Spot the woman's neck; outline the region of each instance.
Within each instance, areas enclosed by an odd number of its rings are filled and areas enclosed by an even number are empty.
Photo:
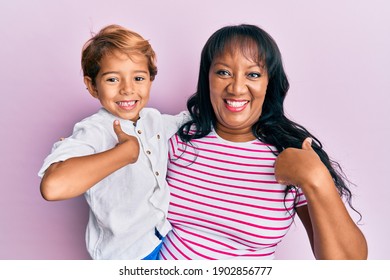
[[[248,142],[256,139],[256,138],[253,134],[251,128],[250,129],[240,130],[230,130],[225,128],[225,127],[216,126],[215,130],[219,137],[223,138],[225,140],[232,142]]]

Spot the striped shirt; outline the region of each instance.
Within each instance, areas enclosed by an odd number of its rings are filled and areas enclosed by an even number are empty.
[[[291,226],[295,214],[294,205],[298,207],[307,203],[301,189],[293,189],[285,193],[286,186],[277,183],[274,174],[274,164],[277,151],[275,147],[263,143],[258,140],[242,143],[230,142],[220,138],[213,130],[208,136],[192,141],[190,145],[182,142],[177,134],[171,138],[169,144],[169,157],[167,179],[171,194],[171,199],[168,215],[168,219],[174,229],[166,236],[159,259],[229,259],[233,258],[248,259],[273,259],[277,244],[281,241]]]

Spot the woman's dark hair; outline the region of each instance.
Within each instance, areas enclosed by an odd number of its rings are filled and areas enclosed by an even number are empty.
[[[289,83],[284,70],[280,50],[272,37],[258,26],[244,24],[232,26],[226,26],[216,31],[207,41],[201,53],[200,69],[198,78],[197,91],[187,100],[187,107],[192,119],[180,127],[178,134],[183,141],[187,142],[208,135],[216,124],[216,117],[210,100],[209,79],[209,71],[214,58],[227,51],[240,50],[244,55],[261,64],[266,68],[269,80],[261,115],[259,119],[252,127],[252,131],[256,138],[265,143],[275,146],[279,153],[289,147],[301,148],[303,140],[310,136],[313,140],[312,146],[329,171],[341,197],[345,198],[351,208],[357,212],[351,204],[352,194],[346,184],[347,180],[339,164],[329,158],[320,141],[302,126],[288,119],[285,115],[283,105],[289,87]],[[253,50],[254,45],[257,49]]]

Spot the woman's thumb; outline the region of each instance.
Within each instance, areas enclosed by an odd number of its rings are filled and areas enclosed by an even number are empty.
[[[308,137],[303,141],[302,145],[302,149],[305,150],[312,150],[312,138],[310,137]]]

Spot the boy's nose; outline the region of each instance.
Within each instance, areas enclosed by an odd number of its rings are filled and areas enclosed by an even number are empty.
[[[120,93],[124,95],[128,95],[133,93],[134,91],[133,85],[131,81],[125,81],[127,82],[123,82],[123,84],[120,90]]]

